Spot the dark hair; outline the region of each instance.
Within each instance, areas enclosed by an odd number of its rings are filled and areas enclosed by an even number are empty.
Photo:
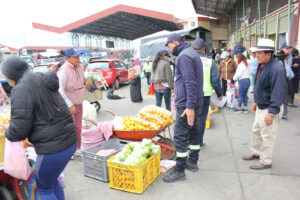
[[[60,109],[58,104],[53,97],[52,92],[45,86],[43,81],[42,80],[42,74],[40,73],[34,73],[29,70],[27,70],[23,75],[17,82],[17,84],[22,84],[28,89],[33,102],[33,105],[36,112],[41,115],[42,118],[47,121],[50,122],[54,120],[56,116],[56,112]]]
[[[154,72],[156,70],[158,63],[162,58],[163,60],[163,55],[168,56],[167,54],[162,53],[158,52],[160,53],[157,53],[154,59],[152,66],[152,71]]]
[[[248,66],[247,59],[243,54],[239,53],[236,55],[237,61],[237,62],[239,65],[242,61],[246,66],[247,68]]]

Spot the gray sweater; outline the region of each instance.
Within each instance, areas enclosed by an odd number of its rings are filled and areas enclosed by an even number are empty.
[[[151,82],[157,82],[164,83],[168,83],[170,89],[174,89],[174,79],[173,79],[171,67],[169,62],[163,59],[159,60],[159,61],[155,70],[154,71],[152,66]]]

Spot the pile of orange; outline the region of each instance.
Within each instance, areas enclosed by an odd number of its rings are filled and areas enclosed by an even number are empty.
[[[159,127],[160,128],[162,128],[172,124],[174,122],[172,118],[172,113],[169,111],[163,108],[155,106],[146,106],[146,107],[142,109],[139,113],[140,118],[144,119],[144,120],[152,122],[152,123],[156,123]]]
[[[125,117],[127,118],[123,118],[123,128],[119,130],[131,130],[129,131],[136,130],[153,130],[158,129],[158,126],[156,124],[146,121],[145,120],[134,117]]]

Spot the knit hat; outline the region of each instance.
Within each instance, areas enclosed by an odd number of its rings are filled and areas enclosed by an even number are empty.
[[[8,78],[15,81],[18,81],[29,68],[29,67],[26,61],[21,58],[17,56],[11,56],[2,62],[1,67],[2,74]]]
[[[221,58],[224,59],[230,55],[229,52],[225,51],[223,51],[221,55]]]
[[[241,53],[241,54],[246,50],[241,44],[237,43],[234,48],[233,50],[233,54],[235,55]]]

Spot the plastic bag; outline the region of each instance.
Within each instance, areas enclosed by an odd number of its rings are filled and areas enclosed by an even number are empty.
[[[151,83],[151,85],[148,91],[147,95],[155,95],[154,83]]]
[[[143,79],[145,78],[145,74],[146,73],[142,72],[140,78]]]
[[[4,172],[18,179],[27,180],[30,175],[31,171],[31,168],[29,164],[28,159],[25,153],[25,150],[22,146],[22,142],[12,142],[6,139],[5,140],[5,144],[4,165]]]

